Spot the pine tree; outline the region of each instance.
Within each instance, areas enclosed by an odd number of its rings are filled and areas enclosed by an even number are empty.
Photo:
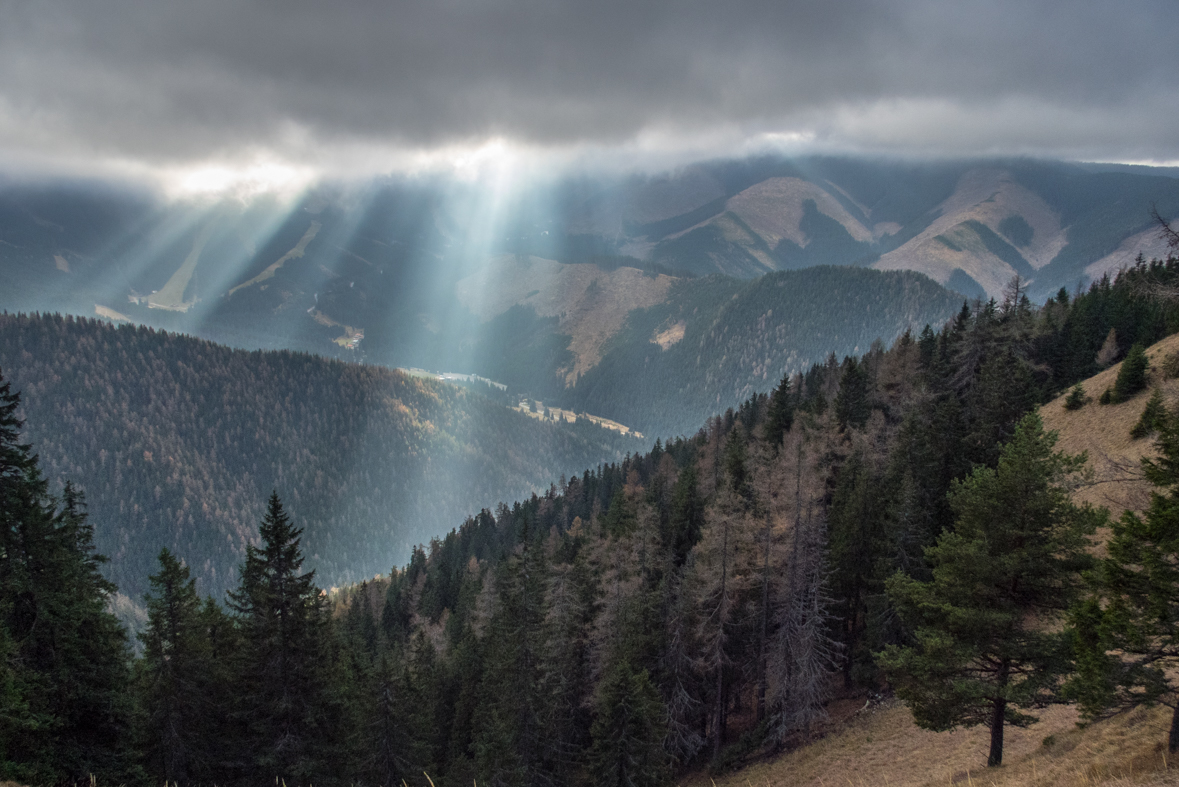
[[[544,561],[526,529],[516,551],[500,567],[496,580],[496,609],[487,626],[488,634],[484,645],[482,682],[479,687],[478,703],[473,715],[473,739],[471,744],[479,781],[497,787],[543,783],[548,779],[542,768],[545,730],[540,723],[546,714],[539,662],[543,651],[544,591]]]
[[[871,469],[863,452],[856,450],[841,467],[829,514],[831,536],[830,549],[832,590],[839,601],[837,611],[843,635],[844,678],[845,686],[850,687],[853,681],[853,668],[857,661],[869,661],[871,656],[859,651],[867,624],[867,606],[884,535],[883,515],[887,512],[878,505],[883,496],[872,476]]]
[[[1175,669],[1179,664],[1179,417],[1167,413],[1158,423],[1158,458],[1142,460],[1146,476],[1155,488],[1144,516],[1128,511],[1112,524],[1107,556],[1094,575],[1093,593],[1075,608],[1072,617],[1076,635],[1078,675],[1067,687],[1087,718],[1096,718],[1110,708],[1120,708],[1163,701],[1175,707],[1168,739],[1169,752],[1179,751],[1179,683],[1175,679]]]
[[[954,484],[950,501],[958,518],[954,532],[944,533],[926,553],[933,568],[932,580],[924,583],[898,573],[887,583],[889,598],[915,630],[913,646],[890,646],[879,658],[900,696],[908,702],[919,725],[936,731],[983,724],[991,728],[990,766],[1002,764],[1004,724],[1026,725],[1036,719],[1015,709],[1028,708],[1053,700],[1059,678],[1070,670],[1066,636],[1051,627],[1077,596],[1080,570],[1089,565],[1086,534],[1093,532],[1103,516],[1090,508],[1076,506],[1069,498],[1068,480],[1081,470],[1086,458],[1054,452],[1055,434],[1045,433],[1038,415],[1030,414],[1021,421],[1011,441],[1002,447],[997,469],[978,467],[968,479]]]
[[[544,628],[544,653],[540,668],[543,696],[542,724],[548,732],[546,749],[547,767],[558,784],[570,783],[581,764],[590,724],[589,709],[593,688],[589,637],[597,590],[588,566],[579,555],[572,564],[555,566],[550,573],[546,598],[548,613]]]
[[[672,491],[672,499],[669,520],[669,532],[665,545],[672,553],[675,567],[682,567],[687,559],[688,555],[700,538],[705,519],[704,504],[699,491],[696,463],[692,460],[680,471]]]
[[[292,525],[276,492],[272,492],[260,530],[262,547],[248,546],[238,588],[230,593],[230,606],[239,618],[244,642],[236,676],[241,717],[246,729],[245,740],[253,779],[282,779],[297,785],[320,774],[319,754],[334,734],[328,692],[326,645],[329,634],[327,612],[319,590],[314,584],[314,572],[300,573],[304,559],[300,547],[302,530]]]

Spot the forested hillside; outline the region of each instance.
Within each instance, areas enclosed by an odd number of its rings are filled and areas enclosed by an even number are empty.
[[[1115,283],[1105,280],[1075,300],[1064,293],[1037,311],[1015,290],[1005,304],[975,304],[941,330],[903,336],[891,348],[817,366],[709,422],[697,436],[571,481],[558,493],[480,515],[415,557],[391,582],[367,583],[347,593],[342,623],[368,667],[400,658],[407,668],[398,691],[434,699],[399,735],[421,730],[419,764],[453,784],[505,774],[503,784],[567,783],[583,772],[592,783],[616,784],[624,771],[638,784],[657,784],[662,773],[705,759],[723,771],[755,752],[793,746],[808,739],[835,684],[906,686],[905,661],[880,657],[883,648],[910,644],[918,620],[904,602],[904,588],[885,582],[898,572],[920,586],[945,553],[927,550],[958,529],[963,538],[982,538],[972,518],[987,505],[1008,511],[1043,494],[1074,534],[1073,550],[1102,518],[1100,512],[1061,503],[1077,463],[1052,454],[1053,440],[1027,411],[1139,343],[1149,343],[1179,328],[1179,308],[1150,294],[1179,281],[1179,262],[1138,267]],[[1054,700],[1071,661],[1028,666],[1035,680],[1012,678],[1011,695],[1023,709]],[[912,699],[948,716],[918,716],[926,725],[974,724],[984,717],[968,691]],[[1058,610],[1079,595],[1079,573],[1048,603]],[[1110,335],[1125,336],[1108,355],[1098,353]],[[1048,570],[1044,555],[1021,571]],[[959,666],[969,675],[971,658],[990,658],[980,649]],[[1037,644],[1056,654],[1063,639]],[[1006,580],[980,575],[978,588]],[[936,691],[941,677],[921,677]]]
[[[863,269],[819,267],[771,274],[746,282],[720,277],[683,280],[674,285],[665,303],[632,312],[622,330],[607,344],[601,361],[582,375],[574,388],[557,395],[557,401],[569,401],[576,409],[601,414],[634,426],[647,434],[679,435],[692,433],[708,416],[739,405],[757,392],[768,390],[776,381],[825,360],[828,355],[858,355],[868,351],[873,342],[891,343],[897,336],[927,324],[942,324],[962,305],[962,298],[923,276],[906,272],[881,272]]]
[[[1006,726],[1030,724],[1046,703],[1076,702],[1086,718],[1175,696],[1172,616],[1155,614],[1157,599],[1179,593],[1171,535],[1179,466],[1179,414],[1156,406],[1147,420],[1163,458],[1145,468],[1158,493],[1146,513],[1113,522],[1108,556],[1096,559],[1091,540],[1107,514],[1069,498],[1085,474],[1085,457],[1062,454],[1034,408],[1122,357],[1105,401],[1127,401],[1147,382],[1144,346],[1179,330],[1179,259],[1140,265],[1073,298],[1065,291],[1035,309],[1014,282],[1004,301],[969,305],[938,331],[931,326],[856,357],[832,358],[711,419],[698,433],[571,477],[556,488],[482,512],[413,553],[407,567],[325,597],[302,565],[312,546],[291,506],[272,494],[225,605],[197,596],[182,544],[158,555],[148,599],[149,618],[128,704],[110,703],[102,738],[59,737],[29,721],[32,711],[77,730],[89,723],[40,690],[41,662],[9,658],[19,705],[0,725],[11,754],[4,771],[54,781],[82,778],[82,755],[90,756],[110,779],[246,785],[277,777],[289,784],[577,784],[658,787],[680,771],[705,765],[715,774],[810,741],[836,688],[893,689],[927,730],[990,726],[989,755],[980,739],[976,763],[1002,764]],[[0,412],[3,469],[1,490],[16,500],[0,579],[16,587],[4,632],[13,654],[33,653],[51,630],[73,644],[91,636],[63,611],[32,630],[22,610],[56,599],[49,573],[29,571],[43,553],[74,542],[94,577],[87,523],[71,490],[50,498],[19,442],[8,403]],[[121,681],[117,641],[101,640],[101,667],[77,679],[101,698]],[[45,329],[67,334],[77,323],[52,319]],[[1179,714],[1175,715],[1169,751],[1179,750]],[[90,608],[98,632],[110,622]]]
[[[561,477],[643,448],[644,443],[586,423],[563,425],[538,422],[474,394],[379,367],[348,364],[298,353],[237,351],[205,341],[149,329],[67,317],[0,315],[0,370],[23,395],[22,412],[46,476],[57,485],[68,479],[84,490],[98,549],[112,559],[107,573],[133,599],[142,595],[160,547],[184,555],[205,592],[219,595],[236,581],[235,567],[254,538],[267,494],[277,488],[307,532],[303,544],[320,580],[328,586],[387,572],[411,547],[484,506],[544,489]]]

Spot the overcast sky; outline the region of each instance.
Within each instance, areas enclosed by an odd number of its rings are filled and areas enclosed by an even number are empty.
[[[313,172],[386,171],[426,161],[458,160],[488,144],[526,158],[566,157],[613,162],[661,162],[684,156],[738,154],[770,144],[795,152],[838,151],[915,155],[1026,154],[1101,161],[1179,161],[1179,10],[1173,0],[986,0],[704,1],[402,0],[0,0],[0,165],[66,169],[98,165],[163,172],[208,164],[304,167]]]

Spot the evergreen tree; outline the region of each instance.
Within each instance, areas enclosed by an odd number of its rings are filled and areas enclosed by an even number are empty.
[[[597,711],[591,730],[593,742],[590,754],[590,773],[593,784],[605,787],[656,787],[665,783],[669,776],[668,759],[663,749],[666,709],[646,670],[636,672],[626,658],[618,658],[607,670],[598,685],[596,700]]]
[[[1119,708],[1162,701],[1175,706],[1168,739],[1169,752],[1179,751],[1179,687],[1174,672],[1179,663],[1179,417],[1167,413],[1160,421],[1157,441],[1160,457],[1142,460],[1146,476],[1155,488],[1144,516],[1128,510],[1112,524],[1107,554],[1094,574],[1093,593],[1073,610],[1073,620],[1076,634],[1078,674],[1068,687],[1087,718],[1096,718],[1111,707]]]
[[[615,492],[603,521],[604,534],[617,538],[621,538],[630,534],[637,525],[637,519],[632,503],[627,498],[624,492],[621,488]]]
[[[248,546],[238,588],[230,593],[230,604],[239,619],[244,639],[236,676],[241,718],[246,730],[243,742],[250,762],[248,777],[255,780],[279,778],[297,785],[322,774],[321,755],[336,731],[329,701],[326,645],[329,634],[327,612],[319,590],[314,584],[314,572],[300,573],[304,559],[300,547],[301,529],[293,526],[276,492],[272,493],[260,529],[262,547]]]
[[[672,500],[669,521],[669,533],[664,546],[672,552],[674,565],[678,568],[686,562],[688,554],[700,539],[705,517],[704,508],[698,485],[698,473],[695,461],[690,461],[680,471],[672,492]]]
[[[571,564],[554,567],[550,573],[546,602],[548,613],[544,629],[545,639],[541,673],[543,700],[542,722],[547,732],[547,769],[558,784],[570,783],[581,765],[590,725],[589,712],[593,690],[590,634],[596,591],[589,567],[580,555]]]
[[[794,416],[795,398],[791,385],[791,377],[788,372],[771,394],[763,434],[766,441],[776,453],[782,441],[784,434],[789,431],[792,425]]]
[[[143,656],[138,666],[138,693],[143,715],[141,736],[146,764],[150,775],[172,783],[200,781],[209,775],[209,728],[215,721],[215,710],[207,704],[213,688],[210,684],[210,647],[203,625],[201,603],[187,568],[165,548],[159,555],[160,571],[150,577],[152,592],[146,598],[149,625],[139,637],[144,647]]]
[[[129,748],[130,701],[127,692],[130,661],[125,632],[106,608],[115,588],[98,570],[106,558],[95,553],[92,528],[87,521],[82,493],[67,482],[60,500],[51,496],[31,446],[20,442],[21,421],[15,416],[21,396],[0,376],[0,656],[0,777],[43,783],[76,782],[94,775],[110,782],[134,777]]]
[[[1164,422],[1167,416],[1160,388],[1155,388],[1144,409],[1139,419],[1130,431],[1133,439],[1140,439],[1157,431]]]
[[[832,589],[839,602],[836,609],[842,631],[845,687],[851,687],[853,679],[853,666],[871,661],[871,656],[859,649],[867,623],[867,605],[883,540],[883,517],[886,512],[878,503],[884,497],[874,480],[866,459],[861,451],[855,451],[841,468],[830,508],[830,552]]]
[[[1114,403],[1125,401],[1146,387],[1146,374],[1149,364],[1143,345],[1135,344],[1131,348],[1121,365],[1113,388],[1112,399]]]
[[[498,787],[544,783],[549,779],[542,767],[546,743],[542,720],[546,714],[539,661],[543,652],[544,590],[544,564],[541,555],[526,529],[517,551],[502,564],[496,578],[496,609],[488,624],[484,649],[482,681],[479,688],[478,704],[473,715],[473,750],[479,782]]]
[[[836,419],[842,429],[851,427],[863,429],[871,412],[869,397],[870,382],[867,368],[855,358],[846,358],[844,364],[844,370],[840,379],[839,392],[836,397],[834,410]]]
[[[1081,383],[1077,383],[1071,390],[1064,404],[1065,408],[1071,411],[1081,409],[1089,400]]]
[[[1080,570],[1089,564],[1086,533],[1092,533],[1102,516],[1088,507],[1078,507],[1069,500],[1068,478],[1080,471],[1086,458],[1054,452],[1055,434],[1045,433],[1038,415],[1027,415],[1001,453],[997,469],[978,467],[967,480],[955,483],[950,501],[958,517],[954,532],[945,532],[927,552],[934,576],[925,583],[897,573],[888,583],[889,597],[916,632],[913,646],[890,646],[879,658],[900,695],[908,702],[919,725],[936,731],[985,723],[991,730],[990,766],[1002,764],[1004,724],[1027,725],[1036,719],[1015,709],[1034,707],[1053,699],[1059,677],[1070,670],[1066,636],[1050,626],[1076,597]]]

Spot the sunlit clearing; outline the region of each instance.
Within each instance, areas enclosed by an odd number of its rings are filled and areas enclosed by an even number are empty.
[[[239,166],[216,163],[208,163],[182,167],[163,172],[165,193],[172,199],[197,198],[234,198],[245,200],[263,194],[289,198],[298,197],[316,178],[318,173],[309,167],[273,161],[257,161]]]

